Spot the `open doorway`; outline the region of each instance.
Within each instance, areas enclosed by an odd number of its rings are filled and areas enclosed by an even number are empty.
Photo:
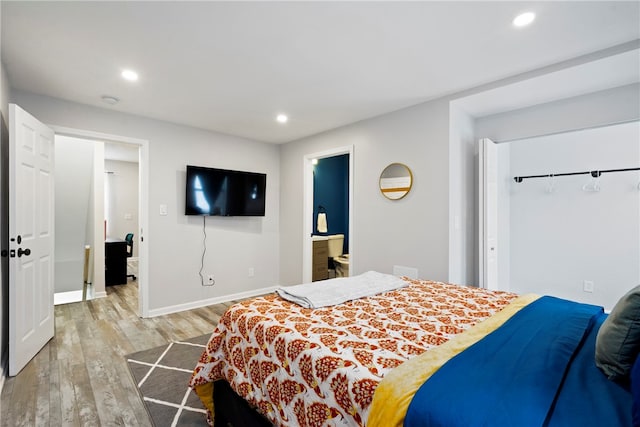
[[[105,144],[104,159],[104,214],[105,236],[105,282],[105,286],[128,285],[137,290],[137,285],[139,250],[137,242],[139,226],[139,147],[127,144],[109,142]]]
[[[96,269],[95,257],[99,256],[96,250],[99,245],[105,245],[105,285],[125,285],[137,279],[138,261],[138,249],[135,243],[139,227],[139,149],[138,145],[84,139],[62,135],[55,135],[55,155],[57,166],[55,177],[55,260],[54,305],[93,299],[107,294],[104,287],[96,286],[95,273],[104,269]],[[95,203],[102,197],[104,203]],[[126,237],[130,234],[132,238],[127,242]],[[104,230],[101,237],[100,230]]]
[[[353,269],[353,253],[352,248],[353,224],[352,216],[353,206],[353,146],[347,146],[321,152],[304,155],[304,191],[303,274],[303,283],[336,277],[352,275]]]
[[[107,234],[105,219],[105,167],[105,151],[108,160],[122,161],[127,160],[133,164],[137,156],[137,180],[130,179],[127,185],[137,188],[137,209],[132,208],[127,212],[121,212],[122,217],[134,219],[134,211],[137,211],[137,225],[128,224],[127,228],[136,227],[134,234],[134,260],[128,259],[128,263],[133,268],[125,273],[135,275],[138,314],[142,317],[148,316],[148,291],[146,279],[148,275],[148,268],[146,260],[148,256],[148,249],[144,243],[144,232],[147,228],[148,220],[148,141],[140,139],[56,126],[51,126],[57,136],[64,136],[79,139],[89,146],[93,146],[93,192],[92,203],[87,210],[94,210],[89,216],[94,218],[92,230],[87,229],[87,238],[92,244],[91,252],[90,279],[94,298],[106,295],[105,280],[105,274],[94,274],[105,271],[105,241]],[[124,152],[129,152],[126,156],[122,157]],[[126,235],[118,238],[124,239]],[[118,233],[116,228],[113,233]]]

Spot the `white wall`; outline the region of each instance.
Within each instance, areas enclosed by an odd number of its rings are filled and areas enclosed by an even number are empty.
[[[2,112],[5,117],[5,120],[8,120],[8,105],[10,94],[10,87],[4,65],[0,61],[0,107]]]
[[[391,274],[394,264],[417,268],[419,277],[440,280],[448,280],[448,223],[449,105],[447,100],[438,100],[347,126],[281,146],[281,180],[280,221],[288,226],[281,229],[280,275],[282,284],[294,284],[302,282],[303,208],[303,155],[354,144],[353,222],[352,249],[356,274],[373,269]],[[388,200],[380,192],[378,186],[379,174],[391,162],[402,162],[411,168],[414,180],[412,190],[405,198],[395,201]]]
[[[288,225],[281,233],[281,283],[286,284],[300,283],[302,276],[303,217],[302,213],[303,155],[354,144],[354,217],[353,256],[356,261],[354,275],[372,269],[390,273],[394,264],[418,268],[420,277],[438,280],[450,280],[473,284],[477,275],[477,193],[476,174],[477,150],[474,143],[481,137],[488,137],[496,141],[506,138],[520,138],[621,121],[640,117],[640,86],[636,84],[472,120],[462,111],[456,109],[456,101],[486,89],[478,88],[382,116],[363,121],[284,145],[281,149],[281,175],[282,181],[281,222]],[[377,186],[379,174],[385,165],[395,161],[407,164],[414,172],[415,185],[407,197],[397,202],[386,201],[379,193]],[[450,182],[450,168],[456,168],[461,174],[458,182]],[[509,266],[500,266],[500,276],[508,280]],[[522,80],[536,77],[536,72],[521,76]],[[455,231],[458,214],[461,230]],[[495,83],[487,86],[487,91],[500,85]],[[475,138],[470,136],[471,129],[475,129]],[[449,147],[452,139],[457,146]]]
[[[62,136],[55,136],[55,160],[56,164],[55,175],[55,277],[54,288],[55,292],[63,292],[81,290],[83,286],[84,248],[88,241],[86,233],[92,185],[94,146],[93,142]]]
[[[93,176],[91,180],[91,184],[86,232],[87,239],[87,243],[91,248],[91,258],[89,268],[89,280],[92,284],[91,290],[93,298],[106,296],[105,283],[105,275],[101,273],[105,271],[105,245],[103,244],[105,236],[104,229],[104,163],[105,143],[102,141],[93,141]],[[101,272],[97,275],[95,272]]]
[[[148,275],[149,307],[152,314],[204,304],[207,300],[273,286],[279,284],[279,223],[280,171],[279,150],[277,146],[121,113],[105,109],[90,107],[20,91],[13,91],[13,101],[47,124],[149,140],[149,227],[144,233],[144,244],[149,244]],[[230,218],[208,217],[206,221],[207,247],[204,263],[204,273],[215,275],[216,285],[212,287],[202,287],[198,273],[203,249],[203,217],[188,217],[184,215],[185,164],[191,164],[261,172],[267,174],[266,216],[258,218]],[[159,215],[159,204],[168,205],[168,216]],[[248,268],[255,268],[255,277],[249,277]]]
[[[511,240],[510,223],[511,219],[510,200],[512,177],[510,161],[510,144],[499,144],[497,152],[497,200],[498,218],[497,243],[499,256],[498,269],[498,289],[508,291],[513,291],[511,284],[510,268],[511,264],[511,251],[510,244]]]
[[[1,115],[0,120],[0,125],[1,129],[0,134],[0,212],[4,213],[8,211],[8,138],[8,100],[10,96],[10,87],[4,66],[0,61],[0,111]],[[8,356],[8,303],[9,299],[8,292],[8,258],[0,258],[0,275],[1,279],[0,288],[0,389],[4,382],[4,374]],[[0,217],[0,223],[3,230],[8,230],[7,215],[2,214]],[[0,239],[4,242],[8,240],[8,236],[5,235],[6,232],[0,232]]]
[[[640,118],[640,84],[632,84],[548,103],[494,115],[482,117],[476,120],[476,137],[488,137],[497,142],[507,141],[573,130],[606,125],[634,120]]]
[[[499,86],[500,81],[481,88],[360,122],[281,146],[263,144],[232,137],[20,92],[14,98],[28,110],[48,123],[150,140],[150,258],[151,307],[162,307],[246,291],[276,284],[296,284],[302,280],[302,187],[303,155],[354,144],[354,222],[353,249],[356,274],[371,269],[390,272],[395,264],[418,268],[420,277],[447,281],[449,274],[449,241],[450,219],[449,215],[450,101]],[[268,172],[267,217],[260,219],[208,218],[208,246],[205,273],[212,271],[218,282],[214,288],[200,288],[198,277],[202,220],[182,216],[184,167],[188,163]],[[487,136],[499,141],[504,137],[520,137],[544,134],[557,129],[570,129],[620,117],[639,116],[638,84],[624,88],[475,120],[476,136]],[[415,181],[411,194],[399,201],[389,201],[380,195],[377,185],[380,172],[389,162],[404,162],[413,169]],[[460,205],[475,205],[475,186],[461,186]],[[475,213],[472,220],[462,224],[461,236],[475,235]],[[465,150],[459,164],[474,164],[469,150]],[[158,216],[158,207],[163,202],[169,206],[169,216]],[[247,267],[255,267],[256,278],[247,278]],[[524,79],[536,76],[533,72],[516,78]],[[458,190],[452,189],[452,197],[459,197]],[[177,260],[181,268],[170,267]],[[505,79],[505,84],[518,79]],[[280,230],[279,222],[287,225]]]
[[[640,282],[640,172],[604,173],[600,179],[601,192],[586,192],[581,188],[593,179],[589,176],[571,176],[548,179],[533,179],[511,184],[510,212],[511,256],[511,290],[518,293],[535,292],[601,305],[610,310],[621,296]],[[625,124],[522,140],[510,143],[510,164],[512,176],[640,167],[640,122]],[[583,292],[583,280],[594,281],[594,293]],[[549,185],[554,185],[554,192],[547,192]]]
[[[104,160],[105,170],[112,173],[106,174],[105,179],[106,183],[104,189],[109,188],[109,195],[105,195],[109,202],[108,206],[105,206],[105,216],[107,220],[107,237],[123,239],[127,233],[134,233],[134,241],[137,242],[139,237],[138,226],[138,183],[139,179],[138,174],[139,169],[137,163],[114,160]],[[134,243],[133,254],[134,258],[138,256],[138,244]]]
[[[477,189],[478,159],[478,145],[475,138],[473,118],[457,106],[455,101],[450,103],[449,138],[449,219],[449,271],[448,282],[478,286],[478,270],[474,255],[477,251],[477,226],[476,215],[478,202],[477,197],[464,197],[468,194],[475,194]]]

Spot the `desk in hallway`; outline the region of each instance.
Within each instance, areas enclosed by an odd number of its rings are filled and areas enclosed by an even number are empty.
[[[109,238],[105,239],[105,286],[124,284],[127,284],[127,245],[125,240]]]

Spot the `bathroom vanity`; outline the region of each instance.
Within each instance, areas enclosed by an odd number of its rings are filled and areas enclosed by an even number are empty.
[[[315,239],[314,237],[313,242],[312,281],[316,281],[328,279],[328,241],[326,238],[322,239]]]

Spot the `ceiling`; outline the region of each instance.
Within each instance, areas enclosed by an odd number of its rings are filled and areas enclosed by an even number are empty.
[[[587,1],[497,2],[391,2],[312,2],[188,2],[184,1],[96,2],[1,2],[1,57],[12,88],[122,112],[196,127],[266,142],[283,143],[450,94],[632,41],[640,39],[640,2]],[[522,11],[533,11],[538,15],[531,26],[519,29],[512,27],[511,20]],[[136,69],[140,76],[137,82],[127,82],[119,76],[124,68]],[[291,119],[285,125],[275,122],[277,113],[287,113]],[[121,100],[114,106],[100,100],[104,94]]]

